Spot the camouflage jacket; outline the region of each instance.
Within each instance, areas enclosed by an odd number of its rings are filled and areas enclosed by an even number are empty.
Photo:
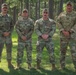
[[[18,34],[19,39],[21,39],[22,36],[25,36],[27,39],[28,41],[31,37],[32,39],[32,34],[34,30],[34,23],[32,19],[30,18],[24,19],[22,16],[20,20],[19,18],[18,21],[16,23],[16,30]]]
[[[1,12],[0,15],[0,35],[3,35],[4,32],[10,32],[10,36],[12,32],[14,27],[12,18],[7,14],[8,15],[3,16]]]
[[[71,13],[63,12],[58,16],[57,21],[58,24],[57,24],[60,31],[60,34],[61,34],[61,38],[65,38],[65,36],[62,34],[62,32],[61,32],[62,30],[68,31],[68,32],[73,31],[74,33],[76,33],[76,12],[72,11]],[[73,34],[71,33],[70,36]],[[76,34],[75,34],[76,35]]]
[[[42,34],[48,34],[50,38],[51,37],[52,37],[55,32],[56,28],[56,23],[53,21],[55,20],[53,20],[49,18],[49,19],[45,21],[44,19],[43,21],[43,18],[40,19],[35,22],[35,30],[39,38],[40,37],[41,37]]]

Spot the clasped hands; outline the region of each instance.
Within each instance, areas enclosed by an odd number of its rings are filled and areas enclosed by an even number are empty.
[[[65,37],[69,37],[70,35],[69,31],[67,31],[63,30],[62,33],[63,33]]]
[[[3,35],[4,36],[6,37],[9,36],[10,33],[8,32],[4,32]]]
[[[42,34],[41,37],[45,40],[47,40],[49,36],[48,34]]]

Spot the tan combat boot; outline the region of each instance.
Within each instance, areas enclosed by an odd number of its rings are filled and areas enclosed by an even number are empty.
[[[31,69],[31,65],[32,64],[28,63],[28,69]]]
[[[20,69],[21,67],[20,63],[17,63],[17,67],[14,69]]]
[[[11,60],[6,61],[8,62],[8,68],[13,68],[15,67],[11,64]]]
[[[62,70],[66,69],[65,68],[65,65],[61,65],[60,68]]]
[[[40,69],[40,64],[41,63],[37,62],[37,69]]]
[[[52,64],[52,70],[55,70],[56,69],[55,64]]]

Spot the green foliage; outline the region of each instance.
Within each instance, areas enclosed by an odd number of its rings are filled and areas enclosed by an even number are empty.
[[[14,6],[18,6],[20,1],[18,0],[7,0],[5,1],[9,4],[10,8],[13,8]]]
[[[45,47],[43,52],[42,59],[41,67],[43,67],[39,70],[40,69],[35,69],[36,65],[36,47],[37,35],[34,33],[32,37],[33,39],[33,54],[32,55],[33,59],[32,64],[33,68],[31,70],[27,69],[28,65],[27,67],[26,58],[26,52],[24,49],[24,54],[22,66],[22,69],[18,70],[12,69],[8,69],[7,65],[6,56],[6,50],[4,46],[4,50],[2,56],[2,62],[0,64],[0,75],[76,75],[76,72],[74,72],[74,68],[71,60],[71,55],[69,50],[68,49],[67,53],[66,57],[67,55],[66,62],[66,69],[65,70],[61,70],[59,69],[60,67],[59,58],[60,60],[60,56],[59,52],[60,54],[59,47],[59,31],[57,28],[55,35],[54,33],[53,39],[55,46],[55,50],[54,54],[55,52],[56,64],[57,70],[53,71],[51,71],[51,63],[50,65],[49,61],[48,53]],[[17,35],[16,31],[14,31],[12,36],[13,40],[12,38],[13,42],[13,46],[12,50],[13,50],[12,55],[13,59],[12,57],[12,63],[16,68],[16,63],[17,49],[17,43],[18,45],[17,40]]]

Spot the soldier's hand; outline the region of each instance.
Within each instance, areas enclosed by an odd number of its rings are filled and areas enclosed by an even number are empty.
[[[42,37],[45,41],[46,40],[48,39],[48,35],[47,34],[43,34]]]
[[[24,36],[22,36],[22,40],[24,40],[25,42],[26,38],[25,36]]]
[[[72,30],[69,31],[70,34],[75,32]]]
[[[9,32],[5,32],[2,34],[6,37],[9,36],[10,33]]]
[[[63,30],[62,33],[65,35],[63,36],[69,37],[70,35],[71,34],[67,31]]]

